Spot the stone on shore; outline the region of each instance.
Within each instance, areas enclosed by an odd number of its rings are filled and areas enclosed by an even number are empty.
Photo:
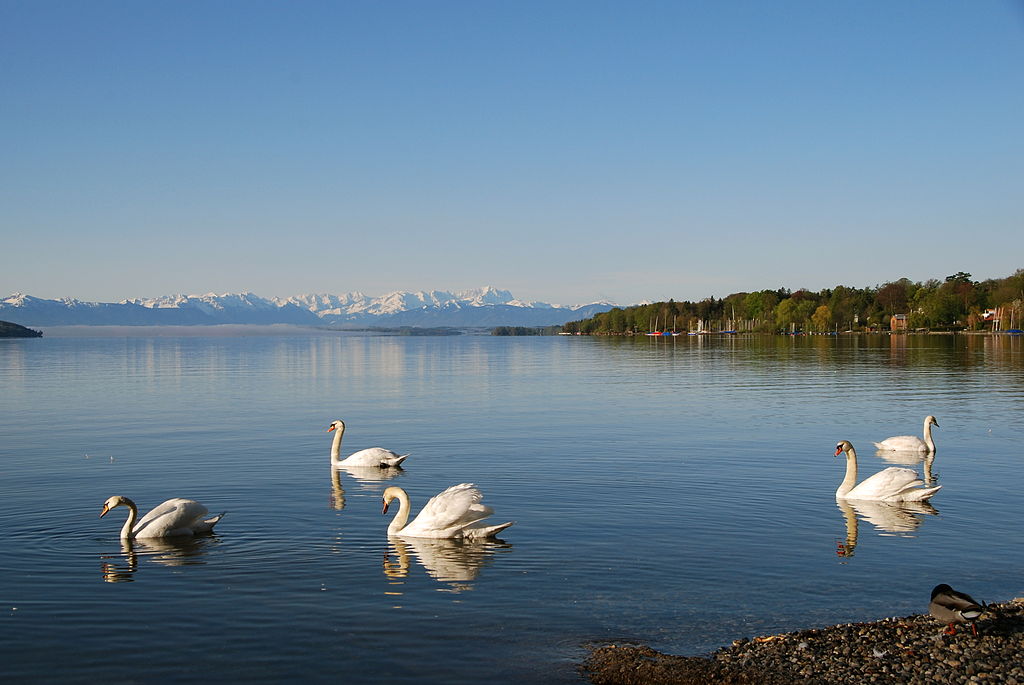
[[[960,624],[955,635],[944,635],[945,626],[927,614],[842,625],[737,641],[705,657],[687,657],[662,654],[643,645],[595,645],[580,671],[595,685],[691,685],[713,683],[728,685],[803,683],[809,685],[823,684],[904,683],[999,683],[1024,685],[1024,597],[1001,604],[989,605],[977,624],[978,636],[973,635],[968,625]]]

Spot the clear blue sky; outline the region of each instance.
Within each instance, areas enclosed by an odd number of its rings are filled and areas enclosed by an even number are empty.
[[[497,286],[522,298],[569,304],[608,299],[625,305],[645,299],[699,299],[752,289],[875,285],[901,277],[922,280],[968,270],[978,279],[1005,276],[1024,265],[1024,2],[1010,0],[686,1],[348,2],[0,0],[0,298],[12,292],[102,301],[180,293],[251,291],[264,296]]]

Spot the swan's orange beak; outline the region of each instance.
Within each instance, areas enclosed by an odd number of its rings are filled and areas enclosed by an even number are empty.
[[[383,501],[382,515],[386,513],[387,513],[388,508],[390,503],[389,501]]]
[[[99,517],[104,517],[110,510],[106,504],[104,504],[100,513]]]
[[[842,449],[841,447],[837,447],[836,451],[834,455],[834,456],[838,456],[842,453]]]
[[[335,430],[335,426],[332,424],[327,430],[327,432],[331,432]]]

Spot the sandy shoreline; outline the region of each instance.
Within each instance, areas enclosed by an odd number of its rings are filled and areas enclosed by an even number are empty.
[[[686,657],[662,654],[642,645],[618,644],[594,645],[580,672],[596,685],[685,685],[709,683],[735,684],[842,683],[1000,683],[1024,685],[1024,598],[990,606],[977,624],[978,634],[975,638],[967,626],[960,625],[956,635],[944,635],[944,626],[925,614],[806,630],[760,638],[739,640],[705,657]]]

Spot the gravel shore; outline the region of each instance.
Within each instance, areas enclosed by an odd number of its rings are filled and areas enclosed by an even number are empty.
[[[716,683],[731,685],[761,684],[765,685],[835,683],[999,683],[1024,685],[1024,597],[1004,603],[990,605],[977,624],[978,636],[972,635],[969,625],[960,624],[956,635],[944,635],[944,626],[927,614],[883,619],[875,622],[846,624],[734,642],[704,658],[666,655],[640,645],[595,645],[580,671],[595,685],[674,685]]]

